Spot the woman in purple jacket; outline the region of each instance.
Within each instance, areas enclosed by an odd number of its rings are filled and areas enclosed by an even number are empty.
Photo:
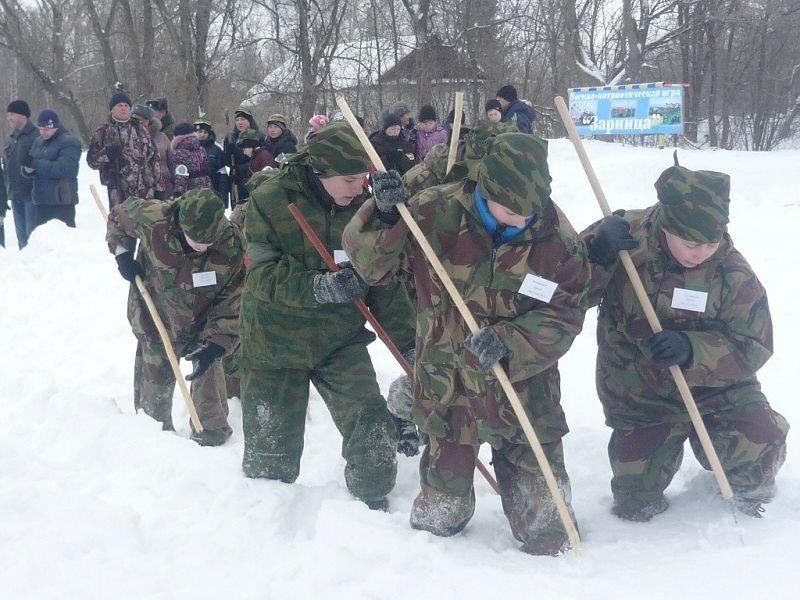
[[[418,124],[416,127],[416,138],[414,151],[418,162],[421,162],[433,146],[438,144],[447,142],[449,135],[448,131],[438,123],[435,109],[429,105],[425,105],[420,110],[418,116]]]

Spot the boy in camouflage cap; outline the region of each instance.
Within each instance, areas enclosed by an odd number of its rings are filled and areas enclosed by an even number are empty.
[[[222,202],[211,189],[189,191],[172,203],[131,198],[117,206],[110,212],[106,237],[110,250],[115,254],[121,276],[132,283],[139,274],[149,291],[166,328],[177,355],[194,361],[194,370],[189,376],[193,400],[204,432],[193,432],[192,439],[201,445],[221,445],[230,437],[232,430],[227,422],[228,406],[224,372],[219,358],[234,352],[238,343],[239,300],[244,276],[242,240],[225,217]],[[135,361],[134,406],[162,423],[164,430],[173,430],[171,413],[175,379],[158,332],[138,291],[131,285],[128,302],[128,317],[138,342]],[[137,238],[139,242],[138,254],[134,260]]]
[[[598,327],[597,388],[612,433],[608,449],[613,475],[614,514],[631,521],[646,521],[669,507],[664,492],[681,465],[685,440],[689,439],[694,455],[706,469],[710,467],[667,367],[679,364],[691,390],[742,512],[756,517],[775,493],[775,476],[785,457],[786,420],[771,408],[760,388],[756,372],[772,355],[772,324],[765,290],[727,233],[730,181],[725,173],[694,171],[675,165],[662,173],[655,185],[659,202],[649,208],[615,214],[592,225],[583,234],[594,266],[591,305],[600,304]],[[628,249],[664,330],[653,335],[616,253]]]
[[[420,463],[421,490],[414,503],[410,518],[411,526],[446,537],[462,531],[474,513],[473,473],[480,443],[490,443],[503,506],[515,538],[523,543],[522,550],[532,554],[557,554],[569,543],[539,466],[509,403],[490,369],[500,360],[519,395],[568,503],[570,496],[561,440],[568,430],[561,406],[557,363],[582,328],[589,270],[584,248],[570,224],[550,198],[546,142],[529,134],[505,133],[487,141],[485,155],[471,171],[473,179],[431,187],[409,199],[397,172],[374,175],[375,200],[368,200],[345,230],[344,246],[357,270],[372,285],[413,278],[416,291],[417,331],[413,419],[429,439]],[[397,212],[396,204],[408,201],[411,212],[482,329],[473,336]],[[530,289],[533,281],[539,281],[547,291]]]
[[[401,350],[409,350],[414,344],[413,310],[403,287],[398,284],[372,289],[363,283],[348,264],[338,272],[330,272],[287,208],[295,203],[333,256],[341,255],[341,232],[363,202],[363,181],[371,164],[349,124],[337,121],[322,128],[306,147],[277,169],[261,176],[259,185],[251,190],[244,227],[250,261],[242,299],[241,330],[242,398],[245,445],[242,467],[246,476],[294,482],[299,474],[310,382],[318,390],[342,436],[341,454],[345,460],[345,482],[351,493],[372,508],[386,508],[386,495],[393,489],[396,475],[396,431],[379,388],[366,346],[375,339],[353,301],[362,297]]]

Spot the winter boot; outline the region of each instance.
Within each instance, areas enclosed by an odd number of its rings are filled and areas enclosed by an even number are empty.
[[[654,516],[667,510],[669,504],[663,493],[655,498],[644,498],[633,496],[629,497],[624,500],[616,500],[612,508],[612,512],[617,516],[623,519],[636,522],[646,522],[651,520]]]
[[[462,531],[474,513],[475,505],[474,489],[471,489],[468,496],[460,496],[437,490],[422,483],[420,492],[414,501],[410,516],[411,528],[428,531],[438,536],[446,537],[454,535]]]
[[[224,444],[230,436],[230,432],[222,429],[207,430],[200,432],[193,432],[190,439],[201,446],[219,446]]]
[[[388,512],[389,503],[388,502],[388,498],[384,497],[379,499],[371,500],[363,500],[363,501],[371,511],[372,510],[384,512]]]

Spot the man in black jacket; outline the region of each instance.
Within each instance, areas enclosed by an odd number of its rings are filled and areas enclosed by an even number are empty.
[[[14,100],[7,107],[7,121],[13,130],[6,139],[4,150],[8,194],[11,200],[15,227],[18,243],[20,250],[27,244],[29,235],[36,226],[36,211],[31,197],[33,184],[33,180],[22,176],[22,167],[28,160],[30,150],[35,140],[39,137],[37,128],[28,120],[31,114],[29,106],[24,100]]]
[[[216,144],[216,135],[210,123],[202,119],[194,121],[195,134],[201,146],[206,152],[208,163],[208,170],[211,180],[213,189],[227,207],[230,188],[230,181],[226,169],[226,164],[224,151],[220,146]]]

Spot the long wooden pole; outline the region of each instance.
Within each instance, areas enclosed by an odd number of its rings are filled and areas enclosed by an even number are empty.
[[[199,418],[188,387],[180,370],[179,361],[175,353],[164,324],[159,315],[156,307],[141,277],[137,275],[135,279],[135,283],[149,311],[151,317],[157,329],[179,387],[187,407],[194,429],[198,432],[202,432],[203,428]],[[102,202],[95,186],[91,183],[90,188],[93,197],[104,219],[108,221],[108,212]]]
[[[580,551],[580,537],[540,442],[508,377],[500,364],[496,363],[491,369],[506,394],[536,458],[538,464],[545,478],[549,490],[572,547],[576,551]],[[445,287],[448,293],[473,334],[477,333],[480,328],[452,281],[408,209],[403,203],[397,206],[401,216]],[[377,169],[385,172],[383,163],[343,97],[337,97],[337,103]]]
[[[733,493],[718,456],[714,448],[689,387],[679,366],[673,364],[669,369],[700,441],[723,497],[727,500],[733,499]],[[611,211],[603,191],[570,115],[565,100],[560,96],[556,96],[555,104],[569,136],[582,164],[604,216],[609,216]],[[643,311],[653,332],[657,333],[663,331],[660,323],[628,251],[624,250],[618,254],[627,273]]]
[[[458,91],[455,95],[454,120],[452,129],[447,163],[446,173],[449,173],[453,166],[456,160],[457,149],[462,121],[463,105],[464,92]]]
[[[386,346],[409,378],[414,379],[413,366],[408,363],[402,353],[394,343],[388,333],[380,324],[362,299],[356,299],[355,304],[361,313],[371,325],[380,339]],[[294,203],[289,203],[288,209],[308,238],[311,243],[320,255],[330,272],[338,272],[340,268],[315,231],[299,209]],[[478,458],[477,467],[495,492],[499,494],[499,488],[495,479],[488,469]]]

